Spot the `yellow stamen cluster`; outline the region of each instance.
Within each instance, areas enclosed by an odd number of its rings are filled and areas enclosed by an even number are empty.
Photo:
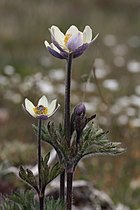
[[[39,105],[41,106],[37,106],[33,108],[33,111],[36,113],[34,114],[41,115],[47,115],[48,113],[48,108],[43,106],[44,105]]]
[[[70,34],[66,34],[64,40],[65,45],[66,45],[69,39],[72,35]]]

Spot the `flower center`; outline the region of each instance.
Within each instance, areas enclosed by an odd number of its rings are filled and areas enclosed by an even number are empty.
[[[64,40],[65,45],[66,45],[69,39],[72,35],[70,34],[66,34]]]
[[[41,115],[47,115],[48,113],[48,108],[43,106],[44,105],[40,105],[35,107],[34,106],[33,111],[36,113],[34,114]]]

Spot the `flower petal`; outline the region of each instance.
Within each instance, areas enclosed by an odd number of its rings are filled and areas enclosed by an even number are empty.
[[[60,30],[58,27],[54,26],[53,26],[48,30],[50,30],[52,42],[60,51],[65,52],[67,50],[68,51],[65,46],[64,41],[65,36],[64,35]]]
[[[88,26],[86,26],[83,32],[83,42],[86,43],[90,43],[92,39],[92,29]]]
[[[49,44],[45,39],[44,43],[47,49],[49,46],[51,48],[57,52],[60,53],[60,51],[53,43]]]
[[[57,46],[55,44],[51,43],[51,48],[53,49],[60,54],[65,58],[69,57],[68,56],[68,53],[60,48],[59,49],[59,45],[57,49]]]
[[[52,36],[52,42],[55,47],[61,51],[59,52],[66,53],[70,51],[65,47],[67,46],[62,45],[64,46],[60,45]]]
[[[25,101],[25,108],[29,114],[33,116],[34,117],[38,116],[34,113],[33,108],[35,107],[31,101],[26,98]]]
[[[46,96],[42,96],[39,100],[38,102],[38,106],[43,105],[44,107],[48,107],[48,98],[47,100]]]
[[[63,46],[64,44],[64,35],[60,30],[58,27],[54,26],[53,26],[49,29],[51,34],[51,35],[53,39],[57,41],[59,44],[59,45]]]
[[[49,116],[48,114],[48,118],[55,114],[55,113],[58,109],[60,106],[60,104],[58,104],[56,108],[54,110]]]
[[[69,54],[72,53],[73,53],[73,58],[79,57],[79,56],[83,54],[83,53],[92,42],[97,38],[98,34],[95,36],[93,40],[92,39],[92,30],[89,25],[85,26],[85,27],[83,32],[79,31],[77,27],[75,25],[69,26],[71,27],[67,30],[65,36],[58,27],[53,25],[49,30],[50,30],[52,42],[50,45],[46,40],[45,43],[45,44],[49,52],[54,56],[60,59],[67,59]]]
[[[69,34],[73,35],[78,33],[79,32],[78,28],[74,25],[70,26],[70,27],[66,32],[66,34]]]
[[[99,35],[99,33],[91,40],[91,44],[92,43],[96,40]]]
[[[54,99],[48,107],[48,115],[51,115],[54,111],[56,107],[56,104],[57,100],[55,98],[55,101]]]
[[[47,47],[47,48],[50,53],[51,54],[55,57],[61,59],[65,59],[65,58],[62,53],[62,56],[61,54],[57,52],[59,50],[55,51],[57,50],[52,49],[52,47]]]
[[[69,38],[67,45],[67,48],[71,51],[73,52],[74,51],[78,48],[83,44],[83,38],[81,33],[79,31],[78,33],[73,35],[73,36]]]
[[[77,49],[73,52],[73,58],[79,57],[79,56],[83,54],[86,49],[88,48],[89,44],[86,43],[84,44]]]
[[[50,43],[49,45],[48,41],[45,40],[44,43],[45,44],[46,48],[50,46]]]
[[[50,46],[50,47],[57,52],[60,53],[60,51],[52,42]]]

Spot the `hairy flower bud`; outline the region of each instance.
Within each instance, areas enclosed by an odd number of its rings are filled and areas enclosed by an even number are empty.
[[[82,103],[81,103],[77,105],[76,106],[74,109],[74,113],[77,115],[85,115],[86,111],[86,108],[84,104]]]
[[[76,130],[77,136],[77,143],[79,143],[81,134],[83,130],[87,123],[86,113],[86,109],[84,104],[80,103],[82,104],[75,105],[77,106],[75,107],[71,117],[71,136],[74,131],[75,130]]]
[[[73,112],[71,116],[71,136],[75,130],[77,134],[77,143],[81,142],[80,141],[80,138],[83,130],[89,122],[95,118],[97,116],[95,115],[90,116],[92,117],[87,118],[86,113],[86,108],[84,104],[83,103],[79,103],[81,104],[76,105]]]

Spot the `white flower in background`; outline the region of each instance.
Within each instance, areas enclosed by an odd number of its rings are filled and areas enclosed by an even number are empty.
[[[34,105],[31,101],[26,98],[25,101],[25,105],[24,107],[27,112],[32,116],[36,118],[44,119],[48,119],[50,117],[56,112],[60,105],[61,104],[57,104],[57,100],[56,99],[54,100],[50,103],[49,103],[47,98],[45,97],[47,96],[42,96],[39,100],[37,106],[34,106]]]
[[[89,26],[85,26],[85,28],[83,32],[79,31],[77,27],[73,25],[65,32],[67,33],[63,34],[57,26],[53,26],[48,30],[50,30],[52,43],[50,44],[46,41],[45,40],[45,45],[50,53],[54,56],[61,59],[66,59],[68,58],[68,54],[72,53],[74,58],[78,57],[83,54],[83,53],[88,47],[98,36],[98,33],[92,40],[92,30]]]

